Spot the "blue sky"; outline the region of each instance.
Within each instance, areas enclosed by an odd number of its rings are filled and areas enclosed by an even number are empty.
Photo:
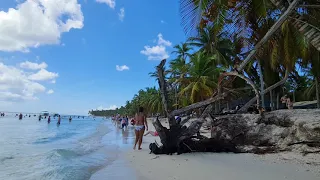
[[[159,59],[171,56],[172,46],[184,41],[186,37],[180,24],[179,7],[179,1],[165,0],[141,0],[137,1],[113,0],[58,0],[46,2],[46,0],[2,0],[0,6],[0,111],[31,112],[38,112],[44,110],[61,113],[86,114],[90,108],[106,108],[123,106],[126,100],[130,100],[139,89],[156,85],[155,80],[149,77],[148,73],[154,71],[154,67],[159,63]]]

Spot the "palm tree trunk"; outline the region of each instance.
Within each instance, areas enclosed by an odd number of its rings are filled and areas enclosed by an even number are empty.
[[[164,109],[166,117],[168,118],[170,127],[175,125],[176,123],[174,116],[171,116],[168,107],[168,102],[167,85],[165,79],[164,70],[164,66],[166,62],[166,59],[165,59],[160,62],[160,64],[155,68],[157,68],[158,78],[158,82],[160,89],[161,94],[162,102]]]
[[[242,71],[245,67],[251,60],[256,54],[259,49],[269,40],[280,27],[283,23],[289,16],[296,7],[298,3],[301,0],[295,0],[293,1],[292,1],[288,8],[286,10],[269,30],[262,39],[258,42],[245,59],[239,66],[237,69],[238,72]]]
[[[319,91],[319,81],[318,77],[315,78],[316,86],[316,92],[317,104],[317,108],[320,108],[320,104]]]
[[[223,99],[228,95],[225,93],[221,93],[221,95],[219,96],[215,96],[206,100],[192,104],[188,106],[181,108],[177,110],[175,110],[170,113],[172,115],[170,116],[175,116],[192,110],[195,109],[202,107],[207,106],[219,100],[219,99]]]
[[[177,86],[176,85],[174,89],[175,91],[175,99],[176,109],[180,108],[179,107],[178,100],[177,90]]]
[[[277,102],[276,104],[277,106],[277,111],[279,108],[279,102],[280,94],[281,93],[277,92],[277,100],[276,98]]]
[[[239,72],[225,72],[227,73],[222,73],[224,74],[220,75],[221,80],[222,79],[226,76],[235,76],[240,78],[244,80],[252,87],[254,91],[256,96],[255,97],[257,101],[256,100],[257,104],[257,108],[261,107],[260,106],[260,98],[258,89],[256,88],[254,83],[248,78],[243,75],[238,73]],[[218,84],[218,88],[220,88],[220,84]],[[220,80],[219,82],[221,82]]]
[[[270,94],[270,106],[272,112],[274,110],[273,99],[273,92],[271,89]]]
[[[263,74],[261,64],[258,60],[259,73],[260,73],[259,77],[260,75],[260,89],[261,103],[263,108],[265,108],[265,103],[264,94],[261,93],[264,91],[264,85]]]
[[[290,71],[286,70],[284,78],[278,82],[270,86],[261,93],[264,94],[265,94],[276,88],[281,85],[285,83],[288,78],[289,74],[289,72]],[[253,98],[242,107],[240,109],[238,112],[240,113],[242,112],[246,112],[249,107],[257,100],[257,97],[255,97]]]

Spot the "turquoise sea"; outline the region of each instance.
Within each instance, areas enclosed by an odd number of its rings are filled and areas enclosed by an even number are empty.
[[[111,165],[118,157],[121,151],[125,149],[131,148],[134,138],[132,128],[124,131],[114,126],[110,119],[87,117],[83,118],[74,117],[70,123],[67,116],[62,118],[60,126],[57,126],[57,119],[50,118],[52,123],[48,124],[46,118],[39,121],[37,117],[26,117],[20,120],[12,115],[8,115],[4,117],[0,117],[0,179],[7,180],[75,180],[84,180],[88,179],[99,170],[104,169]]]

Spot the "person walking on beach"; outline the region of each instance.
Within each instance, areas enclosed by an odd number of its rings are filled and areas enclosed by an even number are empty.
[[[125,118],[126,122],[126,126],[130,125],[129,124],[129,119],[127,115]]]
[[[135,116],[136,123],[135,126],[135,133],[136,137],[134,146],[133,150],[134,149],[135,151],[137,143],[139,144],[138,147],[139,150],[141,150],[141,146],[145,129],[145,127],[148,132],[148,126],[145,115],[144,115],[143,111],[143,107],[139,107],[139,111]]]
[[[123,117],[121,123],[122,128],[120,129],[123,129],[127,126],[125,117]]]
[[[61,119],[60,115],[59,114],[58,119],[57,125],[60,125]]]

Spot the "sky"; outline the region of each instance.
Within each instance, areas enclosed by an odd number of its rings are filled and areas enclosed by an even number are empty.
[[[157,82],[147,74],[153,72],[161,59],[172,57],[173,46],[186,40],[186,36],[180,23],[179,6],[179,0],[141,0],[137,1],[129,0],[0,0],[0,111],[27,112],[39,112],[44,110],[64,114],[87,114],[90,109],[112,109],[124,105],[127,100],[131,100],[135,93],[146,87],[155,86]]]

